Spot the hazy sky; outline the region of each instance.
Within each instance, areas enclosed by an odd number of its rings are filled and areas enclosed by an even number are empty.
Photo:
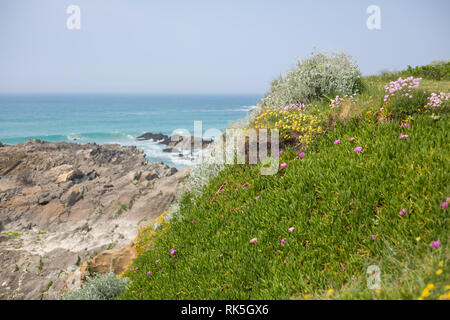
[[[67,0],[0,0],[0,92],[141,92],[164,93],[265,93],[272,79],[294,66],[297,58],[307,57],[314,46],[322,50],[345,50],[357,59],[364,74],[373,74],[385,69],[401,69],[409,65],[422,65],[436,59],[450,59],[449,20],[450,0],[413,1],[409,0],[317,0],[313,1],[259,0],[169,0]],[[67,30],[67,8],[71,3],[81,7],[81,30]],[[366,8],[373,3],[381,8],[381,30],[368,30]]]

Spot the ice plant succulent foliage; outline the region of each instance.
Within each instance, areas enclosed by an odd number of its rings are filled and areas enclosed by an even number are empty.
[[[259,115],[266,113],[257,122],[258,127],[273,128],[277,122],[286,124],[288,117],[312,115],[320,122],[326,116],[341,112],[352,99],[362,101],[354,104],[356,117],[329,126],[327,117],[321,124],[325,129],[307,147],[284,143],[281,163],[289,164],[281,174],[262,177],[258,167],[246,164],[228,166],[206,185],[201,194],[184,197],[181,206],[184,219],[174,222],[152,248],[134,261],[143,270],[129,273],[133,283],[122,297],[128,299],[170,299],[174,297],[193,299],[298,299],[304,296],[326,298],[397,299],[416,298],[424,288],[423,282],[435,284],[424,292],[424,299],[444,297],[443,291],[447,268],[441,266],[430,271],[430,261],[443,260],[448,240],[443,225],[448,213],[444,202],[449,178],[448,169],[449,145],[441,142],[448,140],[448,114],[439,112],[439,118],[431,118],[432,113],[420,112],[430,95],[415,87],[405,96],[399,90],[384,103],[383,86],[369,93],[379,92],[376,105],[363,104],[368,92],[351,99],[345,96],[336,109],[330,107],[327,101],[321,101],[317,110],[310,106],[306,108],[282,108],[290,104],[273,105],[270,111],[264,109]],[[366,269],[375,259],[385,274],[393,275],[389,284],[384,283],[381,292],[366,289]],[[380,103],[391,113],[390,117],[378,118]],[[173,259],[167,253],[171,246],[184,253]],[[297,141],[296,131],[290,128],[284,131]],[[410,136],[408,142],[397,140],[406,133]],[[340,146],[332,145],[335,140],[341,140]],[[302,159],[300,151],[305,151],[308,155]],[[368,107],[374,111],[365,117]],[[362,275],[355,281],[351,280],[354,275]],[[293,279],[308,279],[308,283],[302,282]],[[336,291],[328,295],[331,285]],[[145,271],[154,270],[147,278]],[[412,267],[408,275],[403,270]],[[442,107],[433,110],[437,115]],[[160,257],[161,264],[153,263]],[[364,151],[359,156],[352,153]]]

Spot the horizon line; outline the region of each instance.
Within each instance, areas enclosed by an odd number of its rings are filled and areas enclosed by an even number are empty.
[[[25,95],[38,94],[95,94],[122,95],[130,95],[134,94],[141,95],[263,95],[266,93],[244,92],[242,93],[224,92],[223,93],[219,92],[206,93],[198,92],[91,92],[87,91],[67,92],[50,92],[52,91],[38,92],[27,91],[19,92],[1,92],[0,90],[0,95],[19,95],[21,94]]]

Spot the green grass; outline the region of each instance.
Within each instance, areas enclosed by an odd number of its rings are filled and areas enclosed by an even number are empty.
[[[416,77],[416,78],[420,77],[424,79],[436,81],[450,80],[450,61],[439,61],[436,63],[423,66],[419,66],[413,67],[409,66],[406,70],[390,72],[384,72],[379,75],[373,76],[369,78],[376,78],[381,80],[387,82],[398,79],[400,77],[406,78],[410,76]]]
[[[445,286],[450,284],[448,241],[449,213],[440,206],[450,194],[449,108],[448,104],[438,110],[418,112],[414,104],[410,109],[402,103],[398,110],[412,116],[410,128],[401,128],[399,115],[394,114],[393,121],[378,121],[373,111],[381,106],[384,93],[382,78],[366,78],[366,91],[358,96],[358,105],[344,116],[337,110],[331,111],[325,102],[319,102],[317,108],[310,111],[319,115],[328,123],[331,117],[334,124],[307,149],[305,157],[297,159],[298,150],[287,147],[280,161],[289,164],[273,176],[260,176],[259,166],[229,165],[197,196],[186,194],[181,201],[179,215],[170,222],[162,225],[148,241],[152,245],[134,261],[132,270],[123,273],[133,281],[119,298],[124,299],[301,299],[305,298],[324,299],[417,299],[429,282],[434,287],[424,299],[437,299],[449,291]],[[367,288],[367,267],[375,264],[381,269],[381,287],[379,291]],[[431,248],[430,243],[439,240],[442,244],[437,248]],[[356,153],[353,148],[362,146],[362,152]],[[406,209],[406,215],[398,214],[401,209]],[[439,89],[439,82],[429,83]],[[339,145],[332,144],[337,139],[342,140]],[[251,238],[258,238],[258,242],[250,243]],[[407,133],[408,139],[398,139]],[[169,254],[171,249],[177,250],[174,255]]]
[[[121,204],[117,212],[118,215],[120,215],[128,210],[128,208],[126,204]]]
[[[23,233],[9,231],[7,232],[3,232],[1,233],[7,236],[12,239],[20,238],[23,234]]]
[[[285,170],[274,176],[260,176],[257,167],[243,166],[230,166],[216,178],[194,203],[188,196],[184,199],[181,212],[183,219],[173,222],[168,231],[154,246],[135,261],[141,271],[129,275],[134,282],[122,297],[136,299],[144,298],[157,299],[288,299],[299,294],[313,293],[342,286],[363,275],[369,264],[376,263],[382,268],[384,274],[398,274],[403,271],[390,261],[397,260],[403,263],[407,260],[419,261],[433,250],[428,244],[439,239],[443,245],[437,249],[440,259],[446,259],[448,224],[447,213],[439,207],[449,193],[448,187],[449,175],[448,118],[447,113],[437,122],[427,115],[417,116],[408,132],[409,138],[405,141],[397,138],[406,131],[396,123],[384,123],[374,126],[363,121],[354,120],[345,126],[340,126],[327,137],[317,142],[317,152],[310,150],[304,160],[294,160],[292,154],[283,157],[289,164]],[[224,182],[224,191],[211,203],[215,193]],[[419,286],[405,298],[420,295]],[[363,146],[363,153],[357,154],[352,150],[357,146]],[[331,142],[339,138],[345,142],[336,146]],[[404,207],[408,213],[402,218],[398,213]],[[171,247],[177,250],[175,258],[169,254]],[[254,236],[260,240],[254,244],[248,242]],[[353,136],[357,139],[352,143],[345,141]],[[292,234],[287,231],[292,226],[296,228]],[[280,245],[281,238],[286,238],[286,244]],[[371,240],[370,235],[375,235],[377,240]],[[147,277],[147,271],[152,271],[152,275]]]

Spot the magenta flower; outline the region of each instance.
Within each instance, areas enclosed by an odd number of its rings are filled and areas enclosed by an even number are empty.
[[[280,151],[279,154],[280,157],[283,153],[283,151]]]
[[[282,244],[287,241],[286,240],[286,239],[282,238],[281,240],[281,244]]]
[[[352,142],[356,139],[353,137],[349,139],[347,140],[351,142]]]
[[[440,246],[441,245],[440,241],[433,241],[430,246],[433,248],[436,248]]]
[[[404,216],[402,215],[406,214],[406,209],[402,209],[399,213],[399,215]]]
[[[375,236],[373,235],[371,235],[371,239],[374,240],[375,240]]]
[[[170,254],[173,255],[176,253],[176,250],[172,248],[170,251]]]
[[[254,238],[250,240],[250,243],[254,243],[258,242],[258,239],[256,238]]]
[[[399,139],[406,139],[410,136],[406,135],[403,135],[399,136]]]
[[[151,275],[151,271],[149,271],[148,270],[147,275]]]
[[[306,155],[304,154],[306,153],[302,152],[297,156],[300,158],[304,157]]]
[[[293,232],[295,229],[296,228],[292,227],[288,229],[289,232]]]
[[[354,152],[357,152],[358,153],[362,151],[362,147],[356,147],[355,149],[354,147]]]
[[[441,208],[445,210],[446,209],[448,208],[448,202],[446,201],[441,204]]]
[[[334,141],[335,146],[336,145],[341,143],[341,140],[337,139],[339,140]]]
[[[280,165],[280,168],[283,169],[288,165],[285,163],[284,163]]]

